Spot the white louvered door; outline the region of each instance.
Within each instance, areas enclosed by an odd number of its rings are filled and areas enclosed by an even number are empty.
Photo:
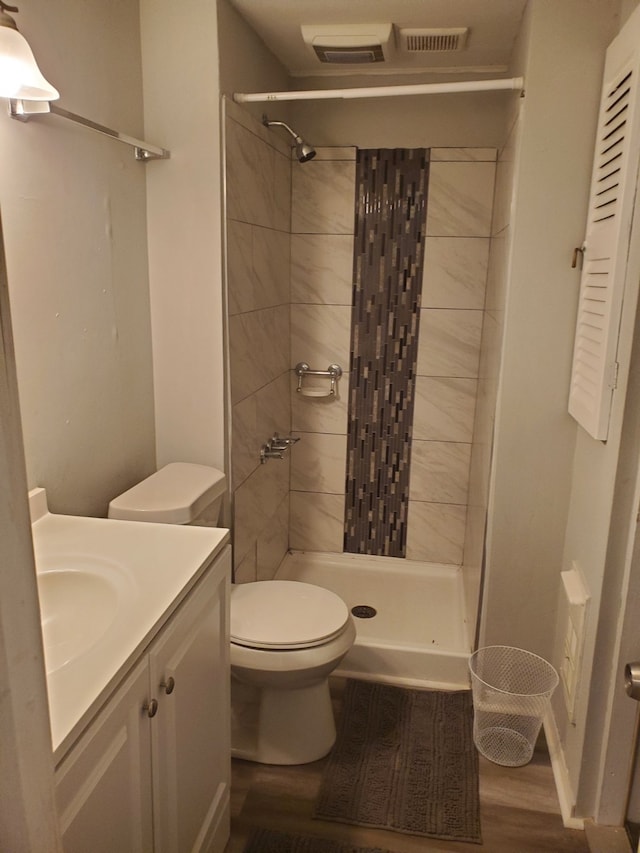
[[[624,28],[607,50],[585,240],[569,402],[569,412],[594,439],[607,439],[612,396],[615,389],[618,368],[617,346],[640,148],[640,111],[638,107],[640,64],[640,34],[637,26]]]

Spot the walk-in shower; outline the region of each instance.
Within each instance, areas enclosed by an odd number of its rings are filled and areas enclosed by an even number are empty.
[[[290,157],[289,140],[264,131],[271,126],[228,100],[225,104],[228,289],[230,469],[232,476],[235,581],[239,583],[275,578],[303,580],[333,590],[345,600],[356,618],[358,638],[341,674],[459,689],[466,685],[477,616],[484,511],[471,462],[479,387],[480,348],[489,252],[496,151],[488,149],[363,149],[323,146],[312,163],[302,166]],[[334,395],[298,394],[295,367],[301,361],[318,368],[340,363],[345,368]],[[300,438],[290,453],[261,465],[258,446],[275,431]],[[357,444],[357,427],[379,431],[385,450],[373,454],[367,442]],[[388,200],[385,222],[370,224],[362,215],[377,206],[374,190]],[[421,226],[413,249],[404,231]],[[417,341],[417,353],[406,346],[410,338]],[[399,447],[386,438],[398,431]],[[375,231],[380,242],[361,239]]]
[[[262,124],[267,127],[273,127],[275,126],[282,127],[292,136],[295,141],[295,151],[298,161],[302,163],[313,159],[316,155],[315,149],[309,144],[288,125],[285,122],[276,120],[269,120],[267,116],[263,115]]]

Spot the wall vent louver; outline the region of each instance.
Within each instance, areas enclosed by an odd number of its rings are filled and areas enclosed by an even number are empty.
[[[569,412],[592,438],[603,441],[607,439],[618,369],[622,367],[618,351],[623,299],[631,285],[625,283],[639,158],[640,125],[638,84],[640,75],[640,55],[635,38],[620,34],[608,48],[600,107],[585,237],[569,399]]]
[[[469,28],[459,28],[417,29],[401,28],[398,33],[401,50],[412,53],[427,52],[455,52],[465,49]]]

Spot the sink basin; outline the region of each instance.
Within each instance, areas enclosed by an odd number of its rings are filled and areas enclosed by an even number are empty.
[[[106,634],[118,615],[119,600],[118,575],[110,577],[104,566],[74,566],[47,569],[38,572],[37,579],[45,655],[45,664],[47,673],[55,672],[90,649]]]

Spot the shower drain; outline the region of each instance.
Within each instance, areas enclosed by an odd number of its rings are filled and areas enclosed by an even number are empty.
[[[378,613],[374,607],[367,605],[356,605],[350,610],[354,617],[365,619],[373,618]]]

